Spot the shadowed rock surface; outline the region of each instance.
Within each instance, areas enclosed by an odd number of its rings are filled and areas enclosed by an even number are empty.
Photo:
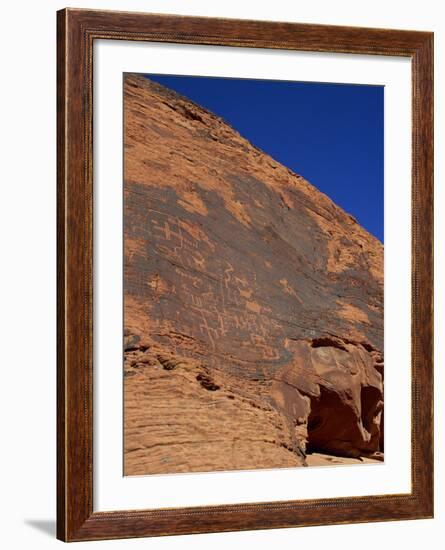
[[[302,466],[319,462],[306,460],[306,453],[321,453],[351,458],[381,456],[380,425],[383,407],[383,245],[331,200],[306,181],[245,140],[220,118],[173,92],[138,75],[126,75],[124,87],[125,160],[124,177],[124,374],[124,435],[125,475]]]

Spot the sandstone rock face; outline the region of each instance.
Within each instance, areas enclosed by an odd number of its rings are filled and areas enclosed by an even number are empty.
[[[126,75],[124,87],[125,162],[124,175],[124,375],[125,475],[306,466],[310,452],[351,458],[377,456],[382,449],[381,422],[383,407],[383,246],[331,200],[306,181],[245,140],[220,118],[182,97],[139,75]]]

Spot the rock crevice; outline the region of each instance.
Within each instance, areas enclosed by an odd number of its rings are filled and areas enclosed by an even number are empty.
[[[299,175],[293,173],[247,141],[220,118],[142,76],[126,75],[124,86],[125,155],[124,160],[124,434],[126,475],[303,466],[310,463],[309,454],[319,452],[355,459],[383,452],[383,246],[351,217]]]

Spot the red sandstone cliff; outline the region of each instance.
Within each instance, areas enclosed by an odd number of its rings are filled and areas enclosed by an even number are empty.
[[[124,384],[125,474],[140,474],[300,466],[308,464],[306,453],[317,452],[350,457],[369,456],[381,449],[380,427],[383,405],[383,245],[316,188],[249,143],[220,118],[178,95],[142,77],[127,74],[124,91],[125,132],[124,209],[125,260],[124,265],[125,380]]]

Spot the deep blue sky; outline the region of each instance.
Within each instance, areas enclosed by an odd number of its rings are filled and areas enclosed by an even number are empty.
[[[356,218],[361,225],[383,242],[383,129],[384,87],[372,86],[202,77],[153,75],[145,75],[153,80],[174,90],[222,117],[252,143],[292,170],[303,176],[345,210]]]

